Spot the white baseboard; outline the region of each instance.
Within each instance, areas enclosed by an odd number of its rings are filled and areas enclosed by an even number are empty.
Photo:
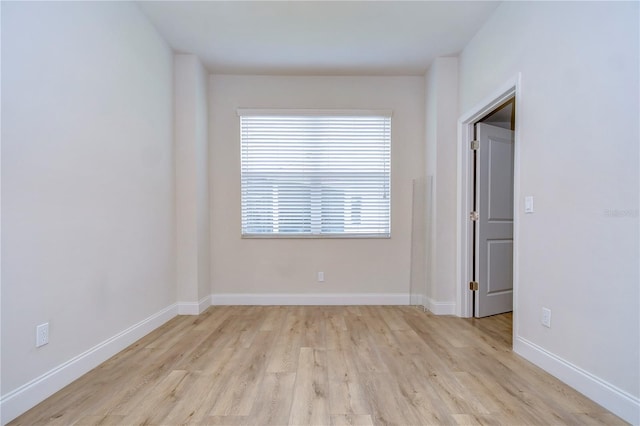
[[[432,314],[437,315],[455,315],[456,310],[456,306],[455,302],[441,302],[428,298],[427,301],[427,308]]]
[[[422,306],[426,309],[431,313],[435,315],[455,315],[456,311],[456,306],[455,302],[442,302],[436,301],[427,297],[426,295],[415,294],[410,296],[411,305],[417,305]]]
[[[405,293],[361,293],[339,294],[241,294],[221,293],[221,294],[211,294],[211,304],[214,305],[408,305],[410,300],[409,294]]]
[[[178,315],[198,315],[205,311],[211,304],[211,296],[209,295],[200,300],[199,302],[177,302],[177,311]]]
[[[425,305],[425,301],[426,299],[424,295],[418,294],[414,294],[410,295],[410,304],[414,306],[423,306]]]
[[[179,314],[177,304],[173,304],[80,354],[31,381],[4,395],[0,399],[1,424],[3,425],[14,419],[89,371]]]
[[[521,337],[516,337],[513,348],[515,352],[559,379],[631,424],[635,425],[640,424],[640,399],[624,391],[563,359],[539,346]]]

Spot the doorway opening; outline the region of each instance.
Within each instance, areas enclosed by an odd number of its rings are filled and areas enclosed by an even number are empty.
[[[475,317],[492,315],[482,308],[483,299],[474,288],[480,288],[484,284],[485,296],[491,296],[494,300],[498,299],[509,304],[506,309],[513,310],[513,333],[517,334],[517,282],[518,258],[517,254],[518,214],[516,206],[518,202],[519,162],[520,144],[518,134],[519,110],[516,114],[516,103],[521,102],[519,74],[462,116],[459,121],[458,178],[458,242],[457,259],[458,265],[457,314],[462,317]],[[505,142],[508,138],[503,134],[489,136],[489,149],[483,152],[481,148],[473,150],[488,129],[513,133],[511,143]],[[492,234],[493,230],[487,225],[499,225],[502,229],[511,227],[511,235]],[[483,172],[491,171],[492,165],[508,163],[508,167],[497,168],[495,176],[476,174],[476,171]],[[492,206],[487,198],[488,187],[491,196],[496,196],[497,190],[500,194]],[[478,191],[481,179],[485,179],[484,194]],[[491,231],[488,235],[482,232],[483,219],[486,231]],[[508,282],[513,288],[506,288]]]
[[[513,195],[513,164],[515,121],[515,95],[474,124],[474,140],[471,145],[472,164],[470,172],[472,176],[471,194],[473,210],[470,215],[471,225],[471,243],[472,305],[472,316],[477,318],[511,312],[513,308],[513,215],[514,208]]]

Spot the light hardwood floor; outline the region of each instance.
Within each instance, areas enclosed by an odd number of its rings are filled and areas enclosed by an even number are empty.
[[[367,306],[289,307],[231,306],[210,308],[200,316],[181,316],[175,318],[13,421],[10,425],[67,424],[136,425],[140,424],[279,425],[352,425],[503,424],[507,425],[560,424],[625,424],[622,420],[515,354],[511,350],[511,314],[477,320],[434,316],[415,307]]]

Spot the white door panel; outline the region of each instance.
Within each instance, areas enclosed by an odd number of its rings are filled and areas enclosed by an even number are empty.
[[[512,311],[513,295],[513,169],[514,139],[513,131],[485,124],[480,122],[476,127],[476,135],[479,142],[476,164],[476,209],[478,216],[476,223],[476,245],[475,268],[478,285],[475,300],[475,316],[480,317]]]
[[[497,295],[500,293],[508,292],[510,296],[512,289],[512,281],[513,271],[512,264],[513,240],[488,240],[486,249],[487,259],[486,259],[488,270],[487,275],[489,278],[487,282],[487,295]]]

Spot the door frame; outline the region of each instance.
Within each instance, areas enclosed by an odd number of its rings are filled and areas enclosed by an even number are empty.
[[[518,73],[461,116],[458,121],[457,210],[456,277],[456,316],[470,318],[472,314],[472,296],[468,286],[471,279],[471,256],[473,232],[469,219],[469,213],[472,209],[472,152],[470,144],[474,137],[474,124],[485,116],[511,98],[516,97],[516,109],[514,139],[514,180],[513,251],[513,334],[516,336],[519,264],[518,247],[520,217],[519,213],[520,199],[520,154],[521,150],[520,123],[522,99],[521,86],[521,74]]]

